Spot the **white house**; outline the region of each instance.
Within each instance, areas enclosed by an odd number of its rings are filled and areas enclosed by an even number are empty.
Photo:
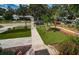
[[[17,20],[18,18],[19,20],[19,16],[14,14],[13,17],[13,19]]]
[[[0,19],[3,19],[5,17],[1,16],[0,15]]]

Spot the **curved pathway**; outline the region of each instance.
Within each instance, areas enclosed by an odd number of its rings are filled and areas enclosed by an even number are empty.
[[[74,35],[78,35],[79,37],[79,33],[76,32],[65,28],[57,26],[57,28],[58,28],[63,31],[67,32],[69,34]]]

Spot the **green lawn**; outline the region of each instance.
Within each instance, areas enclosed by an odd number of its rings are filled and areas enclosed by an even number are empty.
[[[3,33],[0,33],[0,39],[4,39],[13,38],[26,37],[32,36],[31,35],[31,30],[29,29],[12,29],[14,30],[10,30]]]
[[[70,40],[70,38],[71,36],[66,35],[63,33],[59,31],[53,32],[55,31],[50,31],[46,32],[45,29],[45,27],[43,26],[37,26],[37,29],[44,42],[47,44],[60,43],[62,43],[66,41]]]

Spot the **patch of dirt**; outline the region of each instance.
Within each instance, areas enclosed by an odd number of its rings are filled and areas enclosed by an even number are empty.
[[[4,50],[9,51],[11,51],[15,53],[15,55],[20,51],[21,51],[23,56],[31,47],[31,45],[26,45],[28,46],[21,46],[9,48],[4,49]]]

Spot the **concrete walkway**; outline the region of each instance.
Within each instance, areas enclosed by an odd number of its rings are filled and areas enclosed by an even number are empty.
[[[44,43],[42,39],[37,31],[36,26],[34,23],[34,19],[35,18],[31,17],[31,30],[32,42],[32,48],[34,52],[35,55],[43,55],[47,54],[45,55],[49,54],[48,50],[46,49],[46,45]]]
[[[32,41],[32,46],[33,50],[35,53],[35,55],[50,55],[48,54],[53,55],[58,54],[55,49],[50,49],[43,41],[38,32],[34,23],[34,19],[32,19],[31,24],[31,29]]]
[[[33,27],[32,32],[32,47],[34,51],[37,51],[43,49],[47,49],[44,47],[46,47],[42,39],[38,33],[35,27],[34,29]]]
[[[16,38],[8,39],[0,40],[0,45],[1,43],[0,47],[5,48],[9,48],[18,46],[31,45],[32,43],[31,37],[23,37],[21,38]]]
[[[41,55],[39,54],[45,55],[46,53],[46,55],[50,54],[51,55],[56,55],[60,53],[54,48],[51,49],[49,46],[45,45],[42,39],[37,31],[38,30],[34,27],[32,30],[32,47],[35,52],[38,52],[35,54]]]

